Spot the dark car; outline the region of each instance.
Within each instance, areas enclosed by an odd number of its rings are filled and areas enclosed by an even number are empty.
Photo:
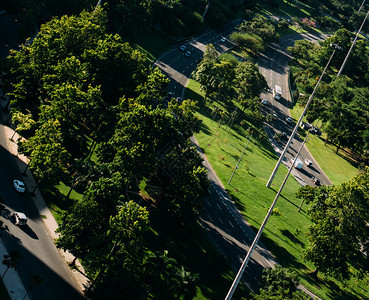
[[[315,185],[320,186],[320,182],[319,179],[315,178],[316,177],[311,177],[311,179]]]

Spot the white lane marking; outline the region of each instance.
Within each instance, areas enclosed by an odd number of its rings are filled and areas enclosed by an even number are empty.
[[[208,213],[207,215],[209,219],[210,219],[212,223],[214,223],[212,219]]]
[[[234,228],[234,225],[230,222],[232,221],[229,221],[230,225]]]
[[[219,218],[218,218],[221,223],[224,224],[222,220]]]
[[[220,210],[221,208],[217,202],[217,205]]]

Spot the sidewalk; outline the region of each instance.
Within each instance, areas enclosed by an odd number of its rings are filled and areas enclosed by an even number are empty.
[[[9,127],[1,124],[10,124],[10,118],[7,113],[3,113],[3,121],[0,125],[0,144],[17,158],[16,160],[20,173],[23,173],[29,161],[27,157],[17,153],[17,147],[16,143],[10,140],[15,131]],[[56,221],[46,204],[39,189],[37,188],[32,199],[48,232],[53,242],[58,236],[55,232],[58,226]],[[83,268],[78,259],[76,262],[76,266],[78,270],[70,268],[68,264],[74,260],[74,256],[68,252],[58,249],[60,255],[65,263],[68,270],[69,270],[74,281],[83,296],[84,289],[88,286],[88,281]],[[14,275],[12,282],[5,280],[9,276],[10,280],[10,272],[12,271],[16,273],[13,269],[10,269],[4,278],[4,283],[12,299],[23,299],[25,294],[25,290],[19,278],[18,274]],[[26,173],[23,177],[23,180],[28,190],[32,192],[36,185],[36,182],[31,171],[27,169]],[[3,257],[2,247],[6,250],[2,244],[2,240],[0,238],[0,258]],[[13,139],[15,141],[20,137],[16,132]],[[0,109],[4,106],[4,101],[2,101]],[[0,266],[0,272],[2,270]],[[2,263],[1,265],[5,267]]]

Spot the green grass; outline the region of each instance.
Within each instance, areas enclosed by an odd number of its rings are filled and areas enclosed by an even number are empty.
[[[5,286],[2,280],[0,280],[0,299],[5,300],[11,300],[11,299]]]
[[[150,62],[152,63],[158,59],[161,54],[170,49],[175,43],[173,40],[159,33],[154,30],[150,33],[141,33],[135,38],[136,46],[139,49],[144,53],[145,53]]]
[[[324,134],[320,137],[316,135],[309,135],[309,140],[306,145],[309,151],[322,169],[334,185],[340,184],[351,179],[358,174],[358,163],[345,151],[341,149],[337,155],[336,152],[336,147],[328,142],[325,147],[325,136]],[[304,108],[296,104],[291,111],[291,116],[296,120],[298,120]],[[303,138],[307,133],[301,129],[298,130]],[[307,122],[305,116],[303,121]],[[320,124],[315,124],[319,127]]]
[[[209,241],[207,236],[199,224],[195,224],[184,227],[178,227],[167,224],[161,220],[153,220],[152,223],[153,228],[148,239],[151,249],[162,252],[167,249],[169,257],[175,258],[180,265],[184,265],[190,272],[198,274],[200,279],[197,285],[197,296],[193,299],[224,299],[233,281],[235,274],[230,270],[228,261],[216,251],[213,244]],[[244,284],[240,284],[234,299],[244,299],[249,294]]]
[[[276,163],[277,157],[269,142],[265,140],[261,141],[253,137],[237,170],[230,185],[226,185],[247,141],[247,134],[245,129],[250,123],[241,128],[239,124],[241,119],[252,120],[249,116],[245,115],[236,120],[232,129],[226,126],[227,120],[221,125],[218,117],[211,116],[212,107],[200,105],[198,115],[203,121],[201,130],[196,136],[197,140],[220,179],[223,183],[240,211],[256,232],[258,230],[266,214],[287,171],[284,166],[280,167],[270,190],[265,185]],[[300,213],[296,212],[301,202],[294,195],[300,186],[294,178],[290,176],[276,205],[280,214],[272,215],[263,233],[262,241],[284,267],[289,267],[297,272],[302,283],[310,290],[324,299],[330,298],[343,299],[353,299],[351,293],[359,293],[358,285],[353,285],[353,291],[346,291],[341,283],[322,274],[319,275],[320,281],[313,281],[308,274],[314,269],[313,264],[303,261],[301,254],[307,243],[307,228],[311,223],[306,211],[306,205]],[[202,94],[199,90],[199,84],[190,79],[185,98],[202,99]],[[344,293],[345,298],[338,298]]]

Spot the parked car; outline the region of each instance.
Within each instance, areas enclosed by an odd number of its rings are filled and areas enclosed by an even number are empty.
[[[262,99],[261,102],[262,104],[266,105],[268,103],[266,99]]]
[[[288,139],[288,136],[286,132],[282,132],[282,138],[286,140]]]
[[[15,212],[14,211],[13,216],[15,223],[15,225],[22,226],[28,225],[27,224],[27,218],[25,214],[20,212]]]
[[[24,193],[26,189],[25,186],[25,185],[22,181],[18,180],[14,180],[13,182],[14,188],[15,188],[17,192],[22,193]]]
[[[185,51],[186,50],[186,46],[185,45],[182,45],[178,48],[182,51]]]
[[[285,119],[287,123],[292,123],[292,119],[290,117],[286,117],[286,119]]]
[[[312,167],[312,162],[308,159],[305,159],[305,164],[310,167],[311,165]]]
[[[186,51],[184,54],[185,57],[190,57],[191,56],[191,52],[190,51]]]

